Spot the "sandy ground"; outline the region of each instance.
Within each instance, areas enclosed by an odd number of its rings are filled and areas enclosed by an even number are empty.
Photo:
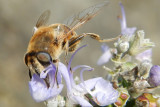
[[[67,17],[99,2],[103,1],[105,0],[1,0],[0,3],[0,107],[44,107],[44,103],[37,103],[33,101],[30,95],[28,88],[28,83],[29,79],[28,74],[28,70],[23,61],[23,58],[27,48],[28,44],[32,34],[32,30],[40,14],[46,9],[50,9],[52,13],[49,24],[56,23],[62,23]],[[126,11],[128,26],[132,27],[135,26],[140,30],[143,29],[146,33],[146,37],[149,38],[156,43],[156,47],[153,50],[153,64],[160,64],[159,52],[160,48],[160,42],[159,38],[160,34],[160,0],[122,0]],[[103,38],[111,38],[120,34],[120,25],[117,20],[117,16],[121,13],[119,5],[120,0],[110,0],[110,4],[106,7],[93,19],[83,26],[78,30],[77,29],[78,34],[86,32],[93,32],[99,34]],[[82,64],[86,64],[91,66],[95,68],[94,72],[86,73],[84,79],[90,78],[94,76],[105,76],[106,72],[102,68],[101,66],[97,66],[96,63],[101,54],[100,46],[101,44],[89,38],[85,38],[81,45],[88,44],[88,47],[81,50],[76,56],[73,61],[72,66]],[[113,47],[113,43],[108,43],[109,46]],[[105,66],[111,66],[113,63],[109,63]],[[64,58],[62,54],[62,62]],[[74,75],[80,75],[78,73]]]

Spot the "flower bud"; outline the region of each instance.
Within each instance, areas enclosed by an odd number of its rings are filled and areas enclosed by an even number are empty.
[[[129,48],[129,43],[127,42],[123,42],[119,44],[119,51],[122,53],[126,52]]]
[[[160,85],[160,66],[156,65],[152,66],[152,68],[150,69],[149,82],[151,86],[155,86],[155,87],[159,85]]]
[[[129,50],[129,54],[133,56],[143,52],[146,50],[147,50],[155,46],[155,45],[152,41],[151,43],[149,39],[145,39],[144,36],[145,38],[145,34],[143,30],[139,30],[141,31],[138,31],[136,35],[133,36],[133,39],[132,37],[130,43],[131,45]]]

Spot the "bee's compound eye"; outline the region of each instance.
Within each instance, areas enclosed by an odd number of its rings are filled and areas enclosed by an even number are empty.
[[[39,61],[45,62],[49,62],[52,61],[51,57],[48,53],[44,52],[39,52],[38,54],[37,52],[37,57]]]

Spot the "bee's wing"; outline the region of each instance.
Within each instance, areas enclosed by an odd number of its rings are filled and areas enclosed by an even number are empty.
[[[46,25],[47,21],[48,22],[50,15],[51,11],[50,13],[50,10],[47,10],[43,12],[39,18],[36,24],[36,28],[40,28],[38,27]]]
[[[65,24],[71,28],[71,31],[75,30],[80,27],[80,26],[84,24],[95,16],[102,8],[103,7],[105,6],[110,2],[106,1],[105,2],[97,4],[86,9],[85,9],[82,11],[68,18],[64,23]]]

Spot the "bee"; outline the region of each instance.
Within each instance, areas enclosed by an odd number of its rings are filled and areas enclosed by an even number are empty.
[[[56,63],[58,60],[61,54],[65,51],[66,53],[70,52],[74,52],[78,45],[82,40],[84,37],[89,36],[94,39],[100,42],[108,42],[118,38],[106,39],[100,39],[100,36],[96,34],[92,33],[84,33],[79,35],[74,31],[76,30],[81,26],[87,22],[95,16],[102,8],[108,4],[108,2],[104,2],[90,7],[70,17],[65,23],[65,24],[58,23],[56,24],[46,25],[47,21],[49,20],[50,12],[49,10],[45,11],[39,18],[36,24],[36,27],[34,27],[34,31],[33,36],[32,36],[30,41],[29,42],[28,48],[24,58],[25,62],[29,69],[29,75],[31,79],[33,73],[40,75],[41,71],[45,69],[49,64],[50,66],[50,62]]]

